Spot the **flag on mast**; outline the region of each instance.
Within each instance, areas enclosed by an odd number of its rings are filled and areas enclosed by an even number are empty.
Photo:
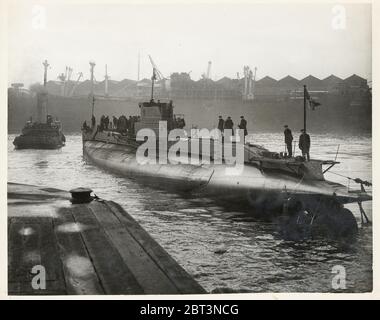
[[[305,89],[305,96],[309,103],[309,107],[313,110],[315,110],[316,107],[321,105],[322,104],[318,102],[313,100],[313,99],[310,95],[308,91],[305,86],[304,91]]]

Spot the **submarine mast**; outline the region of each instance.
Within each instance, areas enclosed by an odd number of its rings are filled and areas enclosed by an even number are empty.
[[[47,69],[49,65],[48,61],[46,59],[43,63],[44,69],[44,86],[46,89],[47,79]]]
[[[94,72],[95,62],[91,61],[88,63],[90,64],[91,82],[91,88],[90,97],[92,105],[91,118],[94,114],[94,99],[95,101],[94,94]]]
[[[46,90],[47,82],[47,71],[49,64],[47,60],[46,60],[42,63],[44,67],[44,83],[42,91],[41,89],[37,94],[37,122],[42,123],[46,122],[47,110],[47,88]]]
[[[306,108],[306,85],[304,85],[304,100],[303,98],[304,102],[304,128],[303,128],[306,134],[306,118],[307,120],[306,116],[307,118],[306,111],[307,113]]]
[[[152,80],[151,91],[151,101],[153,100],[154,92],[154,82],[156,79],[156,69],[157,68],[153,67],[153,74],[151,80]]]

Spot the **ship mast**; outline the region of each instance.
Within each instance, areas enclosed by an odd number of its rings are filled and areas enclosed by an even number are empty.
[[[47,69],[49,65],[48,61],[46,59],[43,63],[44,69],[44,88],[46,88],[47,80]]]
[[[154,82],[156,79],[156,69],[157,68],[153,67],[153,74],[151,80],[152,80],[151,93],[151,101],[153,101],[154,86]]]
[[[304,128],[303,128],[306,134],[306,125],[307,117],[306,112],[307,112],[306,108],[307,110],[306,105],[306,85],[304,85],[304,110],[303,110],[304,112],[303,117],[304,115]]]
[[[47,60],[46,60],[42,63],[44,67],[44,85],[43,89],[38,92],[37,95],[37,122],[42,123],[46,122],[47,113],[48,115],[47,102],[47,70],[49,66],[49,64]]]
[[[105,96],[108,97],[108,80],[109,78],[107,70],[107,63],[105,66]]]
[[[94,64],[96,63],[91,61],[89,64],[90,64],[91,80],[91,90],[90,97],[92,105],[92,111],[91,116],[94,116],[94,104],[95,100],[94,95],[94,68],[96,64]]]
[[[138,59],[137,74],[137,81],[140,81],[140,50],[138,53]]]

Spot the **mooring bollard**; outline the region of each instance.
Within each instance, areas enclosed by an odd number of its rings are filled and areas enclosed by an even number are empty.
[[[90,194],[94,191],[88,188],[80,187],[79,188],[75,188],[70,190],[69,192],[71,193],[72,197],[70,200],[72,204],[88,203],[90,202],[95,198]]]

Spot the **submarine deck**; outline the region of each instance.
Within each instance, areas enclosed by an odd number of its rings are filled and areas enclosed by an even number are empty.
[[[195,294],[206,293],[204,289],[119,205],[113,201],[95,200],[87,204],[70,204],[70,195],[66,192],[58,189],[8,183],[8,295],[25,295],[132,294]],[[36,266],[44,266],[46,281],[46,289],[33,289],[32,279],[41,273],[41,269],[32,270]]]

